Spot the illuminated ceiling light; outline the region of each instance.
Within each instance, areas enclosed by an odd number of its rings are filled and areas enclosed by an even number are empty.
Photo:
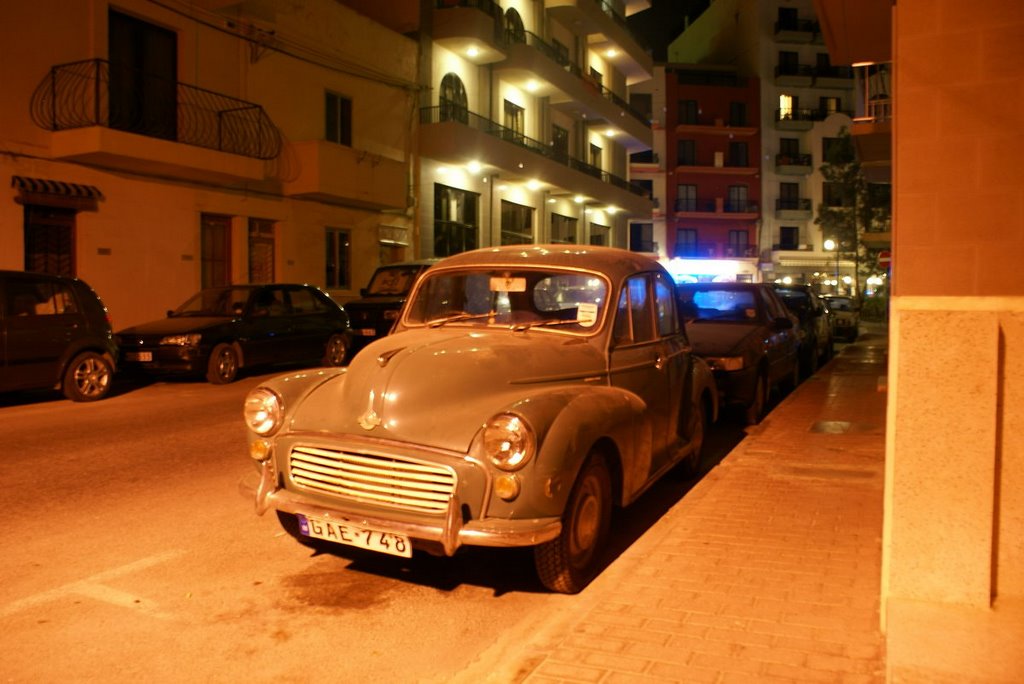
[[[556,203],[556,199],[552,197],[549,197],[547,201],[550,204],[554,204]]]
[[[542,184],[537,179],[531,179],[527,182],[527,186],[530,190],[535,191],[541,188]]]
[[[611,138],[616,136],[618,132],[614,129],[609,128],[604,133],[605,137]]]
[[[495,187],[499,191],[504,191],[509,187],[505,184],[501,184]]]
[[[609,48],[605,53],[606,57],[610,58],[614,58],[618,53],[616,49],[614,48]]]
[[[437,175],[446,175],[449,171],[448,167],[443,166],[439,166],[436,170]]]
[[[517,164],[519,169],[523,169],[524,167],[524,163],[521,162]]]
[[[613,205],[609,205],[606,209],[606,213],[613,215],[619,211],[619,208]]]
[[[578,204],[582,204],[585,200],[585,198],[581,195],[576,195],[574,198],[574,202]]]
[[[530,92],[535,92],[539,87],[539,83],[534,79],[530,79],[526,84],[526,89]]]
[[[471,161],[467,164],[467,168],[470,173],[475,174],[479,173],[482,169],[480,162],[476,161]]]
[[[467,56],[472,58],[477,57],[480,53],[479,49],[475,46],[470,46],[466,52]]]

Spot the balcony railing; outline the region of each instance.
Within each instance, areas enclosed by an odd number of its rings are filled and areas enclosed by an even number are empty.
[[[812,155],[808,154],[780,154],[782,153],[776,155],[775,162],[776,166],[804,166],[808,167],[812,166]]]
[[[820,28],[817,21],[808,19],[797,19],[793,20],[775,21],[774,30],[776,34],[785,31],[805,32],[814,34],[819,32]]]
[[[436,107],[426,107],[420,109],[420,123],[424,125],[445,122],[456,122],[518,146],[524,149],[599,179],[604,182],[628,191],[637,196],[650,197],[647,189],[555,149],[551,145],[528,137],[514,130],[471,112],[466,108],[450,105]]]
[[[811,211],[811,199],[807,198],[776,198],[776,210],[794,211]]]
[[[726,200],[723,208],[726,213],[758,213],[758,205],[756,202],[748,200]]]
[[[690,212],[713,213],[716,211],[716,199],[676,198],[674,206],[675,212]]]
[[[892,103],[891,94],[892,90],[891,75],[892,67],[891,63],[880,63],[854,67],[857,95],[857,110],[854,117],[856,122],[865,123],[877,123],[888,121],[892,118]]]
[[[585,73],[580,66],[573,62],[566,53],[548,43],[532,32],[509,28],[505,32],[506,42],[510,44],[515,43],[525,44],[535,49],[560,67],[571,73],[583,82],[586,86],[595,90],[603,97],[621,108],[637,120],[646,126],[650,124],[649,119],[642,113],[634,109],[630,103],[620,96],[608,89]]]
[[[100,126],[258,159],[273,159],[280,155],[282,144],[281,134],[261,106],[219,93],[165,79],[101,59],[92,59],[53,67],[34,92],[30,106],[32,121],[42,128],[54,131]]]
[[[813,78],[815,71],[811,65],[801,64],[780,64],[776,66],[774,71],[775,77],[786,76],[795,76]]]
[[[782,121],[823,121],[829,116],[834,113],[843,113],[852,116],[852,113],[844,110],[837,110],[833,111],[821,109],[807,108],[787,108],[775,110],[775,119],[777,122]]]
[[[691,243],[676,243],[673,252],[673,257],[686,258],[749,258],[758,255],[755,245],[734,243],[701,242]]]

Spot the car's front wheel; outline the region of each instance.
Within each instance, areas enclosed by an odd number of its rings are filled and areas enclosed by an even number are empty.
[[[93,352],[83,352],[74,358],[67,368],[62,381],[62,391],[69,400],[82,402],[95,401],[103,398],[110,392],[113,375],[113,368],[107,359],[100,354]]]
[[[325,346],[324,364],[328,366],[340,366],[344,365],[348,352],[348,343],[346,337],[341,334],[332,334]]]
[[[232,382],[236,379],[239,368],[239,360],[237,350],[230,344],[222,343],[215,346],[209,359],[206,377],[209,382],[215,384],[227,384]]]
[[[599,453],[592,453],[585,463],[574,485],[562,517],[562,529],[559,537],[536,547],[534,551],[535,566],[542,584],[550,590],[562,593],[573,594],[582,590],[596,574],[606,545],[611,517],[611,478],[605,458]]]

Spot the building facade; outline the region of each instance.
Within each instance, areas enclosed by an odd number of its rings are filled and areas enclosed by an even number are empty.
[[[0,60],[0,79],[5,85],[5,103],[0,109],[0,174],[6,187],[0,198],[0,267],[68,273],[86,279],[102,296],[118,328],[161,316],[201,287],[225,283],[299,281],[318,285],[342,301],[358,292],[379,262],[413,256],[416,239],[411,191],[418,90],[416,42],[332,0],[306,0],[301,4],[261,2],[62,2],[43,0],[6,6],[0,36],[7,59]]]

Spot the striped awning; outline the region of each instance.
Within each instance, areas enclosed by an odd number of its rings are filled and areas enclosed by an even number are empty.
[[[72,183],[61,181],[20,176],[12,176],[11,186],[19,191],[19,196],[15,201],[27,205],[39,205],[61,207],[76,210],[87,210],[96,211],[100,200],[105,199],[102,193],[96,186]]]

